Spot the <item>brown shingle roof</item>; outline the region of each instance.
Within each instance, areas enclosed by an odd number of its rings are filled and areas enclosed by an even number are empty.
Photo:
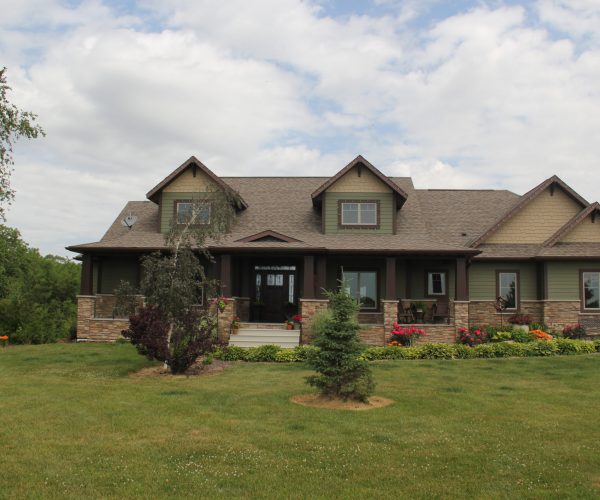
[[[600,244],[588,243],[556,243],[550,247],[532,244],[496,245],[481,243],[476,250],[468,246],[475,236],[484,234],[512,213],[522,207],[540,191],[554,183],[565,189],[580,203],[586,202],[556,177],[552,177],[522,197],[505,190],[416,190],[410,178],[394,177],[388,180],[406,195],[406,202],[397,213],[395,234],[322,234],[321,229],[321,214],[313,205],[311,194],[319,191],[331,178],[319,177],[226,177],[220,179],[228,188],[240,194],[246,202],[246,209],[238,212],[231,233],[223,237],[221,241],[208,243],[213,251],[260,251],[268,249],[277,252],[322,252],[416,254],[449,254],[476,255],[475,259],[489,259],[600,258]],[[145,252],[165,248],[164,235],[159,232],[159,212],[157,204],[146,201],[129,201],[99,242],[67,247],[76,252],[104,251],[134,251]],[[285,236],[291,241],[245,241],[260,234]],[[138,217],[138,222],[130,229],[123,226],[120,221],[131,212]],[[598,205],[594,203],[576,217],[573,223]]]

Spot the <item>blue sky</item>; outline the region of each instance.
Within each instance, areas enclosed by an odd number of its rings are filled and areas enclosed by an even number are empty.
[[[220,175],[331,175],[360,153],[388,175],[410,175],[418,188],[500,188],[522,193],[555,173],[591,201],[599,199],[600,115],[600,5],[597,0],[476,1],[470,2],[419,1],[243,0],[173,0],[121,1],[0,0],[0,64],[8,67],[13,102],[37,113],[48,135],[41,140],[17,143],[13,181],[18,196],[8,215],[8,223],[19,228],[28,242],[46,252],[67,255],[65,245],[98,240],[128,199],[143,199],[150,188],[193,153]]]

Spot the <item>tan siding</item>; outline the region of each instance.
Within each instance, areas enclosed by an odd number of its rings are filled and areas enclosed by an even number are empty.
[[[485,243],[542,243],[550,237],[575,215],[581,211],[581,206],[561,190],[557,188],[551,196],[549,188],[542,193],[508,221],[487,239]]]
[[[191,166],[170,183],[164,187],[163,192],[199,192],[206,191],[210,189],[214,189],[214,184],[204,173],[199,170],[197,170],[195,178],[193,175],[193,170]]]
[[[361,168],[361,177],[358,176],[358,168],[354,167],[348,172],[334,183],[326,192],[346,193],[351,192],[361,193],[359,192],[374,193],[390,193],[393,191],[372,173],[372,172],[365,168]]]
[[[535,263],[522,263],[517,262],[509,263],[504,262],[500,263],[496,262],[474,262],[469,268],[469,294],[471,300],[496,300],[496,271],[506,270],[515,271],[519,271],[520,285],[520,300],[537,300],[537,288],[536,267]]]
[[[593,224],[591,215],[590,215],[575,227],[560,240],[562,242],[591,242],[596,243],[600,242],[600,221],[597,217]]]
[[[325,232],[327,234],[393,234],[393,227],[394,217],[393,210],[395,210],[393,197],[391,193],[358,193],[354,192],[338,193],[326,192],[324,196]],[[350,229],[346,228],[342,229],[338,227],[339,217],[339,208],[338,201],[343,199],[362,200],[379,200],[380,214],[379,225],[379,229]]]

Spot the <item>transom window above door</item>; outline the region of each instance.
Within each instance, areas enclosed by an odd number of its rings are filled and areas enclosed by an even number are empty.
[[[342,277],[348,292],[360,305],[361,309],[369,309],[373,310],[377,309],[378,302],[377,291],[377,271],[343,271]]]
[[[340,226],[357,227],[362,226],[374,228],[378,226],[379,214],[378,205],[378,201],[342,201],[340,204]]]

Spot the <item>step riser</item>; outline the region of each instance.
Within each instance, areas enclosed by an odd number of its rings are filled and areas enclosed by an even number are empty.
[[[251,329],[246,330],[238,330],[238,333],[233,333],[230,335],[234,336],[257,335],[271,336],[275,337],[280,336],[288,336],[295,337],[299,336],[299,331],[287,330],[269,330]]]
[[[293,348],[298,346],[300,342],[278,342],[266,341],[262,342],[260,341],[242,341],[235,339],[237,340],[230,340],[229,345],[234,346],[246,348],[253,347],[257,347],[265,345],[274,345],[278,346],[282,348]]]

